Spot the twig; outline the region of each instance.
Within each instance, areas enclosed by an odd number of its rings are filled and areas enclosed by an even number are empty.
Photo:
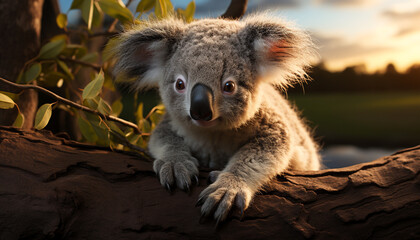
[[[150,158],[150,154],[144,149],[135,145],[130,143],[126,138],[122,136],[118,133],[112,130],[111,129],[111,134],[120,140],[122,145],[123,145],[129,148],[137,151],[142,153],[146,156]]]
[[[85,66],[90,67],[99,72],[101,68],[101,67],[95,64],[90,63],[82,61],[75,59],[67,58],[63,57],[59,57],[59,59],[65,61],[65,62],[69,62],[79,64]]]
[[[41,92],[63,103],[78,109],[98,115],[104,119],[116,122],[132,128],[136,131],[136,133],[140,134],[141,132],[137,125],[133,123],[120,118],[104,114],[96,110],[91,109],[87,107],[74,102],[60,96],[46,89],[36,85],[26,85],[14,83],[1,77],[0,76],[0,81],[18,89],[24,90],[29,89],[33,89]]]

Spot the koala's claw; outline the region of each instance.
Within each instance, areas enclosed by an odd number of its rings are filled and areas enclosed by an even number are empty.
[[[217,179],[219,175],[222,172],[220,171],[211,171],[208,176],[207,181],[208,184],[210,184],[214,183]]]
[[[186,193],[189,193],[190,191],[189,184],[186,180],[185,183],[185,184],[183,188]]]
[[[165,183],[167,184],[165,186],[168,192],[172,193],[172,189],[169,183]]]
[[[196,186],[199,186],[199,180],[197,175],[193,175],[195,176],[193,178],[196,184]]]
[[[197,202],[196,203],[195,207],[197,207],[202,206],[204,202],[204,198],[199,198]],[[204,217],[203,214],[200,216]]]
[[[153,167],[160,181],[161,185],[165,187],[169,192],[172,192],[173,187],[177,187],[189,193],[191,183],[194,176],[198,174],[198,169],[196,165],[193,160],[186,158],[188,159],[165,159],[167,160],[155,159]]]
[[[241,181],[231,173],[221,173],[216,181],[208,187],[201,193],[198,201],[197,202],[196,206],[201,206],[201,211],[203,216],[208,216],[213,214],[216,220],[217,224],[224,221],[227,217],[234,204],[241,209],[241,215],[246,210],[250,202],[253,195],[252,191],[245,182]]]

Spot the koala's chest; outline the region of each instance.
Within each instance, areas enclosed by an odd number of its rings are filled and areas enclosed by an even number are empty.
[[[190,149],[193,156],[197,158],[199,162],[201,167],[207,167],[215,169],[222,169],[226,165],[229,160],[240,148],[247,140],[247,138],[240,134],[232,134],[214,133],[212,134],[197,134],[191,135],[187,138],[184,138],[185,143]]]

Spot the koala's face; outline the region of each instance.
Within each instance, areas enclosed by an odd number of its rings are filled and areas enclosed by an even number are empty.
[[[257,108],[259,95],[257,77],[255,69],[252,65],[237,34],[240,28],[236,22],[232,22],[228,25],[222,25],[210,21],[190,25],[184,32],[182,39],[174,46],[175,51],[168,62],[164,79],[158,84],[164,104],[172,118],[177,118],[180,122],[188,125],[212,129],[219,129],[234,128],[239,126],[253,115]]]
[[[115,50],[118,59],[115,68],[116,73],[122,72],[129,77],[137,79],[136,84],[138,88],[158,87],[163,101],[171,118],[184,125],[206,129],[226,129],[237,128],[254,116],[258,110],[261,97],[264,92],[263,84],[271,84],[284,87],[305,76],[305,68],[313,55],[311,39],[301,31],[286,26],[280,19],[266,15],[256,15],[242,21],[232,21],[220,19],[210,19],[200,20],[187,24],[179,20],[173,19],[147,23],[125,33],[121,36],[119,45]]]

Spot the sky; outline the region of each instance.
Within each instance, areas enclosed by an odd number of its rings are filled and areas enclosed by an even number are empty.
[[[388,63],[393,63],[399,71],[404,71],[415,63],[420,63],[420,0],[414,0],[249,0],[247,13],[269,10],[290,21],[309,32],[319,48],[320,58],[330,70],[341,70],[348,66],[365,64],[367,72],[382,71]],[[196,0],[196,18],[213,17],[221,16],[231,1],[226,0]],[[185,8],[191,0],[171,0],[175,7]],[[69,7],[69,1],[61,0],[63,10]],[[132,3],[135,5],[137,1]]]

